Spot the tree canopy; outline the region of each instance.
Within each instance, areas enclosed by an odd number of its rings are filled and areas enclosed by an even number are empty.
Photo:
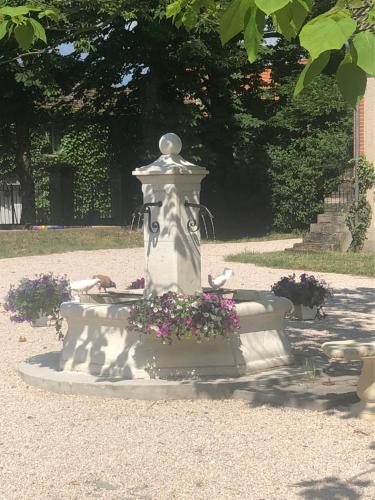
[[[332,6],[332,2],[321,2],[326,5],[321,13],[313,14],[314,1],[308,0],[202,0],[161,0],[157,16],[171,18],[178,27],[184,26],[188,30],[199,29],[201,23],[210,18],[217,22],[222,43],[225,44],[234,39],[246,49],[249,61],[254,62],[259,56],[260,48],[268,37],[284,37],[289,40],[296,38],[309,57],[307,63],[301,72],[293,94],[298,95],[308,84],[322,72],[336,52],[340,52],[336,67],[336,80],[344,99],[354,107],[365,91],[367,74],[375,77],[375,36],[374,32],[375,14],[374,0],[338,0]],[[46,34],[42,21],[48,24],[55,21],[69,35],[75,30],[82,32],[93,30],[111,22],[119,15],[129,19],[137,20],[137,13],[142,12],[143,2],[104,0],[98,10],[96,1],[92,2],[92,11],[102,18],[95,22],[88,16],[89,21],[81,19],[76,24],[77,9],[79,2],[70,1],[66,2],[55,1],[53,7],[35,4],[16,6],[4,6],[0,8],[0,38],[14,36],[19,46],[26,51],[38,40],[46,43]],[[56,6],[61,6],[61,13]]]
[[[374,0],[338,0],[333,6],[331,2],[326,3],[324,10],[317,15],[313,15],[313,0],[232,0],[229,4],[225,1],[207,0],[172,0],[167,7],[166,15],[174,20],[176,24],[190,30],[199,25],[201,16],[212,16],[218,19],[220,35],[223,45],[234,39],[244,45],[250,62],[254,62],[258,57],[260,48],[266,38],[284,36],[288,41],[298,37],[300,45],[308,54],[309,58],[297,82],[294,92],[296,96],[315,78],[320,75],[336,51],[340,52],[336,70],[336,78],[340,91],[347,102],[354,107],[365,91],[367,75],[375,76],[375,7]]]

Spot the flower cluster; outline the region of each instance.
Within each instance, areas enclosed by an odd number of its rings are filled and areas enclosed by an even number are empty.
[[[61,303],[70,300],[71,297],[69,287],[69,282],[65,276],[55,276],[51,273],[36,275],[33,279],[23,278],[17,287],[11,286],[5,299],[4,309],[12,314],[10,319],[15,322],[34,321],[41,315],[57,317]]]
[[[283,277],[276,283],[272,287],[272,291],[278,296],[282,296],[288,298],[296,305],[303,305],[311,308],[315,306],[321,306],[327,298],[331,296],[332,293],[326,282],[318,279],[312,275],[308,275],[305,273],[300,275],[299,281],[296,280],[295,274]]]
[[[129,326],[135,331],[160,338],[165,342],[171,342],[173,337],[180,339],[194,337],[199,341],[220,336],[228,336],[239,328],[239,317],[236,311],[234,301],[215,294],[207,293],[192,296],[169,292],[159,297],[154,297],[140,301],[132,306],[129,319]]]
[[[141,277],[132,282],[128,287],[128,289],[143,289],[145,286],[145,278],[143,277]]]

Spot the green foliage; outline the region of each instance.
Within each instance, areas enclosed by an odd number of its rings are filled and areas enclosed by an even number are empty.
[[[329,61],[330,57],[330,52],[328,51],[320,54],[318,58],[313,61],[310,60],[305,66],[303,70],[300,75],[294,90],[294,95],[295,97],[300,94],[305,87],[315,78],[320,74],[327,65]]]
[[[75,204],[75,218],[84,219],[95,211],[102,218],[110,217],[111,205],[108,174],[110,161],[110,157],[108,141],[108,128],[92,125],[85,126],[84,130],[79,130],[78,126],[72,125],[62,138],[60,152],[56,155],[52,155],[50,141],[49,132],[40,127],[36,127],[31,134],[31,152],[33,164],[33,176],[36,194],[35,201],[39,220],[48,221],[50,212],[49,185],[49,176],[52,169],[63,164],[75,170],[74,194]],[[0,180],[15,175],[15,139],[13,130],[8,131],[11,137],[6,138],[6,129],[0,130],[0,151],[1,155],[0,172]]]
[[[38,39],[47,44],[46,32],[40,20],[47,21],[58,21],[62,17],[59,11],[54,8],[47,8],[42,5],[32,4],[21,6],[6,6],[0,8],[0,40],[7,35],[9,37],[14,36],[20,48],[24,50],[29,50]]]
[[[333,14],[325,13],[308,22],[302,29],[300,33],[300,40],[301,44],[309,53],[312,60],[316,59],[322,53],[328,51],[341,49],[345,43],[351,36],[355,32],[357,25],[356,21],[350,16],[350,12],[345,10],[336,11],[332,10]]]
[[[332,77],[320,76],[311,86],[306,94],[293,100],[289,97],[292,90],[292,82],[279,89],[286,94],[287,102],[268,123],[275,128],[276,137],[269,145],[267,149],[271,165],[269,170],[272,186],[272,205],[274,217],[274,226],[281,230],[305,230],[322,209],[324,196],[330,194],[344,169],[350,156],[352,125],[351,114],[341,99],[338,91],[332,82]],[[281,93],[281,99],[286,97]],[[332,93],[332,86],[336,90]]]
[[[366,235],[372,219],[372,209],[366,197],[367,191],[373,187],[375,183],[375,172],[374,165],[362,156],[358,163],[358,176],[359,196],[358,201],[354,201],[349,208],[346,218],[347,225],[352,235],[352,241],[350,249],[356,252],[362,250],[366,239]]]
[[[364,71],[372,76],[375,76],[375,34],[368,32],[361,32],[354,36],[352,43],[352,47],[351,51],[355,53],[354,57],[358,66]]]
[[[14,131],[11,126],[0,126],[0,182],[6,180],[9,176],[14,176],[15,162],[15,144]]]
[[[336,73],[336,78],[338,86],[345,100],[353,107],[357,106],[359,96],[363,95],[365,91],[367,82],[367,76],[365,72],[353,62],[351,55],[348,53],[341,62]]]
[[[94,213],[100,214],[101,218],[110,217],[111,209],[111,201],[108,176],[110,163],[110,156],[108,140],[108,129],[95,125],[87,125],[81,130],[77,127],[71,127],[69,131],[63,136],[58,156],[60,162],[74,169],[75,173],[74,192],[75,217],[79,219],[83,219],[89,215]]]
[[[375,45],[371,25],[374,21],[375,6],[373,0],[339,0],[332,8],[324,10],[317,16],[313,8],[319,3],[308,0],[232,0],[229,4],[225,1],[199,0],[175,0],[166,7],[166,17],[172,17],[177,26],[183,25],[189,29],[198,22],[199,14],[203,12],[219,16],[220,34],[223,45],[244,31],[244,43],[250,62],[255,61],[264,38],[263,26],[265,15],[274,37],[282,36],[289,40],[299,37],[300,46],[309,53],[309,68],[299,80],[297,94],[312,80],[321,73],[325,65],[321,63],[312,65],[324,52],[327,60],[334,54],[345,60],[344,67],[339,66],[338,81],[342,95],[353,108],[364,93],[363,72],[374,73]],[[349,65],[345,58],[343,47],[348,47],[357,53]],[[359,19],[356,11],[357,7],[368,7],[363,19]],[[194,11],[194,16],[186,17],[188,11]],[[344,87],[344,74],[349,83]],[[305,78],[308,70],[309,77]]]

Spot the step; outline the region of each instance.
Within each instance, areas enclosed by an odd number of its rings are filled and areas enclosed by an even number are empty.
[[[343,214],[335,212],[331,212],[333,213],[327,213],[319,214],[317,218],[317,222],[320,223],[345,223],[346,216]]]
[[[338,239],[339,238],[335,236],[339,233],[328,234],[330,233],[316,232],[311,232],[306,234],[303,240],[305,242],[315,242],[319,243],[322,242],[335,243]]]
[[[345,223],[320,222],[316,223],[312,223],[310,226],[310,232],[321,233],[331,234],[339,232],[343,232],[348,231],[347,227]]]

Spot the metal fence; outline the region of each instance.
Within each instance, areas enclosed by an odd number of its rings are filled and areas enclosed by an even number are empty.
[[[21,217],[22,205],[21,193],[19,184],[10,184],[2,182],[0,185],[0,225],[15,225],[20,224]]]
[[[325,210],[330,211],[345,211],[354,200],[355,198],[355,193],[353,172],[350,168],[345,174],[343,180],[339,185],[336,191],[332,193],[324,199],[324,206]]]
[[[74,224],[83,225],[105,225],[111,223],[111,194],[109,184],[104,182],[99,190],[98,186],[88,187],[86,192],[78,194],[72,185],[72,203],[71,216],[66,220],[54,221],[51,212],[51,194],[48,185],[44,184],[36,184],[35,189],[35,220],[36,224],[49,224],[62,223],[68,225]],[[0,226],[15,226],[21,224],[22,202],[21,189],[19,183],[14,183],[0,182]],[[65,192],[61,202],[66,205],[68,203],[66,194]]]

